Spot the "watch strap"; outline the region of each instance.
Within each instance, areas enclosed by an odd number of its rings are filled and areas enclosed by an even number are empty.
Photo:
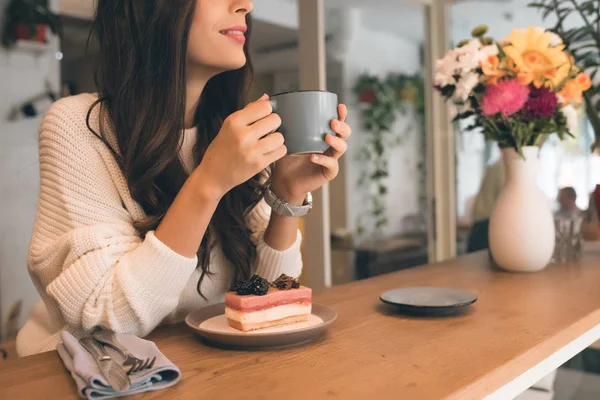
[[[312,209],[312,197],[310,193],[307,194],[307,197],[302,206],[294,205],[289,203],[284,199],[278,196],[271,191],[270,187],[267,187],[265,194],[265,201],[271,208],[274,213],[281,216],[295,217],[299,217],[304,216]]]

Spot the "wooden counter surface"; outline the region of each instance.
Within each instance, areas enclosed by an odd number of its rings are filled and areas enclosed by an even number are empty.
[[[184,325],[160,327],[151,336],[166,355],[182,369],[183,379],[174,388],[130,397],[148,399],[418,399],[507,399],[521,392],[600,337],[600,252],[586,253],[579,264],[552,266],[539,274],[518,274],[501,272],[490,268],[487,253],[478,253],[442,263],[404,271],[332,288],[315,295],[315,301],[334,307],[340,316],[327,335],[315,343],[298,348],[275,351],[242,352],[213,349],[200,343]],[[56,352],[50,352],[0,364],[0,399],[77,399],[75,387]],[[416,318],[399,315],[379,303],[378,296],[386,290],[408,286],[450,286],[474,291],[480,297],[468,313],[450,318]]]

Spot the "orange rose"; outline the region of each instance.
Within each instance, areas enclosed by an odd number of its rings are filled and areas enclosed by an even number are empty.
[[[482,60],[480,64],[482,69],[483,74],[484,74],[487,81],[491,84],[497,84],[499,79],[505,76],[505,72],[500,69],[500,62],[499,58],[495,55],[490,55],[486,59]]]
[[[592,84],[591,80],[587,73],[583,72],[581,72],[576,76],[575,81],[580,87],[582,91],[586,91],[591,88]]]
[[[560,96],[562,96],[564,104],[569,104],[575,101],[580,103],[582,99],[582,92],[578,88],[576,83],[572,80],[567,81],[562,89],[559,93]]]
[[[559,93],[564,99],[564,104],[568,104],[572,102],[581,103],[583,99],[582,100],[583,93],[590,88],[592,83],[590,77],[584,72],[580,72],[575,78],[570,80],[566,82],[563,88]]]

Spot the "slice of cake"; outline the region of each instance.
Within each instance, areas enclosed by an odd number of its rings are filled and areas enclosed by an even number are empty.
[[[311,313],[312,305],[312,289],[300,285],[296,279],[283,275],[271,283],[255,274],[251,279],[237,283],[233,291],[227,293],[225,298],[226,306],[225,313],[230,326],[245,332],[276,326],[306,321]]]

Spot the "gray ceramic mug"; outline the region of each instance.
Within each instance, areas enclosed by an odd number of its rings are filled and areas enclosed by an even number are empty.
[[[324,140],[326,134],[337,135],[331,129],[331,121],[338,118],[337,108],[338,99],[336,94],[324,91],[297,91],[272,95],[270,101],[274,112],[280,116],[282,123],[278,131],[282,133],[289,154],[321,154],[330,147]]]

